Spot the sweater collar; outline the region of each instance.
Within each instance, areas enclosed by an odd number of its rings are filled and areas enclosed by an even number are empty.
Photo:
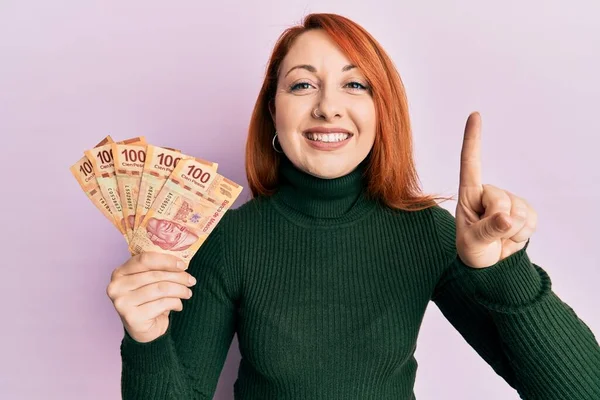
[[[364,178],[368,157],[351,172],[344,176],[332,179],[324,179],[313,176],[299,169],[286,157],[282,155],[279,171],[280,175],[280,182],[279,189],[273,199],[282,207],[287,216],[313,223],[319,221],[323,223],[348,222],[364,214],[367,210],[369,202],[366,198],[366,183]]]

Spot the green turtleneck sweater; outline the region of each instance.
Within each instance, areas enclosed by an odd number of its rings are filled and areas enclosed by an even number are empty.
[[[530,261],[525,248],[488,268],[475,270],[462,263],[455,250],[455,217],[439,205],[417,212],[394,211],[366,198],[361,166],[344,177],[325,181],[304,173],[284,158],[281,167],[282,178],[279,191],[270,198],[256,198],[226,214],[194,257],[188,270],[198,281],[181,312],[171,312],[168,332],[149,343],[138,343],[125,332],[121,346],[123,399],[162,400],[212,399],[233,335],[237,332],[241,359],[234,389],[235,399],[360,400],[412,400],[417,364],[414,355],[419,331],[428,302],[433,301],[443,314],[494,371],[526,399],[600,400],[600,347],[587,325],[551,289],[551,280],[542,268]]]

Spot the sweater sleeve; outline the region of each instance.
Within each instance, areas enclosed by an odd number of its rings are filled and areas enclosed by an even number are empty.
[[[584,400],[600,399],[600,348],[594,334],[575,312],[552,291],[550,278],[543,268],[531,262],[526,251],[529,241],[524,248],[493,265],[483,269],[472,268],[462,262],[456,251],[455,238],[455,220],[451,213],[438,205],[430,209],[433,216],[438,245],[436,253],[441,254],[438,259],[445,267],[432,295],[432,300],[447,319],[476,352],[523,398],[551,400],[555,399]]]
[[[123,400],[163,400],[212,399],[225,360],[235,331],[235,324],[237,289],[237,280],[232,272],[227,269],[221,246],[221,224],[219,224],[206,240],[194,256],[187,271],[197,279],[197,284],[191,287],[193,294],[191,298],[183,301],[183,310],[179,312],[171,312],[168,330],[163,335],[148,343],[136,342],[124,329],[124,335],[121,345],[122,371],[121,378],[121,392]]]

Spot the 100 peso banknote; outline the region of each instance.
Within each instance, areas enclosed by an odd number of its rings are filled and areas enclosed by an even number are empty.
[[[146,158],[146,144],[137,142],[129,144],[113,143],[112,148],[114,159],[115,171],[115,175],[122,208],[124,225],[129,242],[132,239],[137,206],[138,194],[145,162]]]
[[[193,158],[180,160],[157,196],[153,205],[136,231],[129,247],[130,253],[135,254],[146,251],[156,251],[174,255],[188,263],[242,191],[242,187],[219,174],[202,162]]]
[[[179,150],[161,147],[148,144],[146,150],[146,159],[143,170],[142,177],[140,184],[136,210],[135,214],[134,233],[141,224],[145,216],[151,208],[156,198],[169,177],[181,159],[193,158],[190,156],[182,154]],[[196,158],[197,160],[216,172],[218,167],[217,163]]]
[[[110,220],[117,229],[119,229],[111,212],[110,208],[101,191],[96,178],[92,164],[88,157],[84,155],[80,160],[70,167],[71,172],[81,187],[84,192],[92,202],[102,213],[106,218]],[[107,144],[113,143],[113,139],[109,135],[96,145],[94,148],[98,148]]]
[[[129,240],[123,214],[121,200],[116,178],[113,154],[112,143],[109,143],[90,150],[86,150],[85,155],[90,159],[100,189],[104,198],[107,202],[114,219],[117,227],[129,243]],[[141,143],[145,143],[145,137],[135,137],[118,143],[124,144]]]
[[[156,251],[175,255],[188,263],[195,253],[232,205],[243,190],[241,186],[217,173],[217,163],[186,155],[175,149],[150,145],[143,136],[133,138],[115,143],[111,137],[107,136],[93,148],[85,151],[83,157],[69,168],[71,172],[88,198],[122,234],[132,255],[146,251]]]

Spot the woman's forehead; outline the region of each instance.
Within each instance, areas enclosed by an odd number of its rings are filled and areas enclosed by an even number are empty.
[[[282,63],[282,70],[285,75],[291,68],[297,65],[309,65],[315,68],[317,73],[325,69],[334,69],[335,71],[346,72],[342,70],[348,65],[352,64],[348,58],[326,33],[316,30],[306,32],[299,36],[289,50]]]

